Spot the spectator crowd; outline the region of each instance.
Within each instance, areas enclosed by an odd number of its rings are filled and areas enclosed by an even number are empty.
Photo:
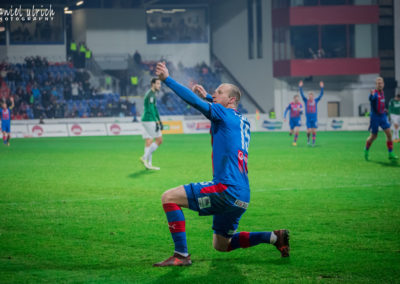
[[[89,117],[132,116],[136,116],[137,105],[116,93],[101,93],[90,85],[90,74],[84,69],[76,69],[71,62],[49,63],[46,58],[38,57],[26,57],[24,63],[12,64],[5,62],[0,63],[0,99],[9,101],[10,97],[14,97],[15,106],[12,112],[12,119],[66,118]],[[179,81],[191,88],[195,84],[201,84],[211,92],[221,83],[218,67],[214,71],[204,63],[198,65],[194,67],[185,67],[179,63],[177,67],[171,62],[167,62],[171,75]],[[161,115],[198,115],[197,111],[176,98],[166,87],[158,100],[158,107]],[[154,74],[156,61],[143,62],[138,60],[140,81],[144,82],[142,89],[136,89],[136,95],[143,95],[149,86],[150,79]]]

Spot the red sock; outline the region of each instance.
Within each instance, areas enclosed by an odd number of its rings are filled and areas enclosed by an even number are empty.
[[[387,141],[387,147],[389,152],[392,152],[393,148],[393,141]]]
[[[368,150],[369,150],[370,147],[372,143],[368,140],[367,139],[365,149]]]

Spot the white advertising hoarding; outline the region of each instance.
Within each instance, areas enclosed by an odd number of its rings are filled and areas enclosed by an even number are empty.
[[[29,130],[29,135],[32,137],[63,137],[68,136],[67,124],[47,124],[49,125],[43,124],[36,124],[34,125],[30,125],[28,126]]]
[[[73,124],[68,124],[68,130],[69,136],[107,136],[107,134],[106,127],[104,123],[77,123]]]
[[[143,131],[143,127],[142,124],[137,122],[135,123],[131,122],[133,123],[107,123],[106,126],[107,131],[108,135],[142,135]]]

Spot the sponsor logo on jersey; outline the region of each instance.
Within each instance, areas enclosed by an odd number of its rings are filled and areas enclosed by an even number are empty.
[[[206,196],[204,197],[198,198],[198,202],[200,210],[201,209],[210,208],[211,206],[211,202],[210,197]]]
[[[248,207],[248,203],[240,200],[236,200],[234,203],[235,205],[242,208],[246,210]]]

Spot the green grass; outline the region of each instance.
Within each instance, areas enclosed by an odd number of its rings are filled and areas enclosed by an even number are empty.
[[[186,283],[321,282],[397,282],[400,278],[400,166],[389,162],[383,135],[373,145],[370,152],[371,162],[366,162],[362,155],[367,132],[319,132],[317,138],[318,147],[310,148],[305,145],[305,133],[301,134],[298,147],[293,147],[287,133],[253,133],[249,153],[249,174],[251,190],[251,202],[239,225],[239,231],[258,231],[286,228],[291,231],[291,259],[281,259],[277,250],[272,245],[261,245],[228,253],[220,253],[212,249],[211,217],[198,217],[195,212],[184,209],[186,219],[189,250],[192,255],[193,266],[185,268],[153,268],[152,264],[172,255],[173,246],[160,201],[162,191],[182,184],[212,179],[210,135],[164,135],[164,144],[155,152],[153,163],[162,168],[158,173],[143,170],[139,158],[143,151],[143,140],[139,137],[102,137],[15,139],[11,141],[11,147],[0,147],[0,283],[47,282],[101,282]],[[399,155],[399,144],[395,144],[395,152]]]

